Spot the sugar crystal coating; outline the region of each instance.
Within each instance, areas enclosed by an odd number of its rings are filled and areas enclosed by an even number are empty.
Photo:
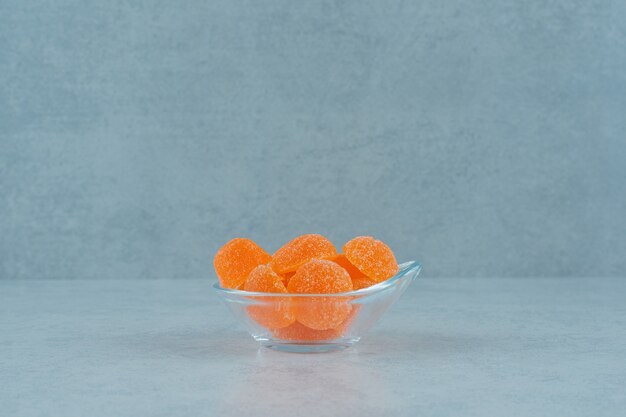
[[[394,255],[390,248],[384,243],[369,236],[363,236],[352,239],[343,246],[343,252],[347,260],[359,270],[373,281],[377,282],[381,282],[395,275],[398,271],[398,266]]]
[[[301,266],[289,281],[288,288],[289,293],[304,294],[333,294],[352,291],[353,287],[351,279],[347,271],[332,261],[314,259]],[[294,297],[293,305],[297,320],[306,326],[318,330],[324,330],[334,328],[343,323],[352,309],[346,297],[317,297]]]
[[[360,289],[367,288],[373,285],[377,284],[377,282],[373,280],[368,277],[363,277],[361,278],[352,278],[353,288],[355,291]]]
[[[344,254],[340,254],[331,260],[336,263],[345,269],[353,279],[356,278],[366,277],[366,275],[362,273],[359,269],[348,261]]]
[[[280,274],[295,271],[302,265],[313,259],[324,259],[331,258],[337,255],[334,245],[326,238],[318,234],[308,234],[297,237],[280,248],[273,256],[270,265],[274,271]]]
[[[288,326],[294,322],[295,318],[289,297],[276,297],[254,296],[254,300],[259,304],[247,306],[248,315],[258,323],[269,329],[276,329]],[[271,268],[265,265],[259,265],[250,273],[244,285],[244,291],[257,292],[279,293],[286,294],[287,290],[280,276],[273,272]]]
[[[314,259],[301,266],[291,278],[289,284],[288,289],[290,293],[311,294],[331,294],[352,291],[352,286],[350,277],[347,271],[332,261]]]
[[[224,245],[216,254],[214,258],[214,267],[221,286],[225,288],[238,288],[243,284],[251,271],[259,265],[266,264],[271,261],[271,256],[252,240],[244,238],[235,238]]]
[[[344,254],[340,254],[331,260],[336,263],[345,269],[349,274],[351,278],[353,285],[353,290],[357,290],[368,287],[377,283],[377,282],[371,279],[364,274],[357,268],[348,261]]]

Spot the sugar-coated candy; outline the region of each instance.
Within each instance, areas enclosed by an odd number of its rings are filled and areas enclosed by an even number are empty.
[[[356,278],[367,277],[361,271],[348,261],[344,254],[340,254],[331,260],[336,263],[345,269],[349,274],[352,279]]]
[[[214,258],[214,267],[222,287],[231,289],[238,288],[243,285],[250,272],[259,265],[266,264],[271,261],[271,256],[252,240],[244,238],[235,238],[224,245],[217,253]]]
[[[274,271],[280,274],[295,271],[302,265],[313,259],[326,259],[334,257],[337,255],[334,245],[325,237],[318,234],[308,234],[297,237],[280,248],[273,256],[270,265]]]
[[[280,339],[292,341],[316,341],[331,340],[341,336],[339,330],[333,328],[322,330],[318,330],[310,328],[297,321],[286,327],[278,329],[274,329],[272,332],[273,336]]]
[[[314,259],[301,266],[290,279],[288,289],[290,293],[311,294],[331,294],[352,291],[352,286],[350,277],[347,271],[332,261]]]
[[[314,259],[301,266],[289,281],[288,288],[289,293],[302,294],[332,294],[352,291],[353,287],[351,279],[347,271],[332,261]],[[347,297],[293,297],[293,305],[297,320],[306,326],[318,330],[324,330],[334,328],[343,323],[351,310],[351,306],[347,301]]]
[[[290,280],[293,275],[295,275],[295,271],[290,271],[292,272],[288,272],[281,274],[280,275],[282,279],[285,286],[287,287]]]
[[[390,248],[384,243],[369,236],[363,236],[352,239],[343,246],[343,252],[347,260],[360,271],[374,281],[378,283],[390,278],[398,272],[398,266],[394,255]]]
[[[336,263],[345,269],[349,274],[351,278],[353,285],[353,290],[357,290],[368,287],[377,283],[364,274],[357,268],[348,261],[344,254],[340,254],[331,260]]]
[[[291,301],[289,297],[254,296],[254,299],[257,304],[248,306],[247,309],[249,316],[258,323],[269,329],[276,329],[288,326],[295,321],[295,316],[292,310]],[[251,292],[258,292],[279,293],[286,294],[287,290],[280,276],[275,273],[269,266],[263,265],[259,265],[251,272],[247,278],[243,290]]]
[[[286,327],[272,330],[273,336],[284,340],[295,341],[317,341],[330,340],[345,336],[348,332],[355,318],[360,306],[359,305],[355,305],[344,321],[340,325],[335,328],[320,330],[310,328],[297,321]]]
[[[345,320],[335,329],[339,331],[340,336],[345,336],[350,329],[361,307],[361,304],[353,304],[350,312]]]
[[[353,288],[355,291],[360,289],[367,288],[378,283],[368,277],[362,277],[358,278],[352,278]]]

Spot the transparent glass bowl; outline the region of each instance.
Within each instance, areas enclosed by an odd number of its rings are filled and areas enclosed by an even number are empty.
[[[370,287],[351,292],[332,294],[290,294],[250,292],[223,288],[217,283],[212,286],[220,298],[244,325],[253,338],[266,347],[283,351],[304,353],[309,352],[323,352],[344,349],[358,342],[361,338],[381,316],[391,304],[397,300],[420,272],[421,266],[416,260],[399,265],[399,272],[387,280]],[[293,321],[295,317],[300,317],[300,321]]]

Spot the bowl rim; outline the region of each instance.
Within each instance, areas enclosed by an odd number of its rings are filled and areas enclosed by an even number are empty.
[[[215,282],[212,287],[216,292],[222,295],[226,295],[246,297],[256,297],[260,296],[269,297],[334,297],[357,296],[362,296],[375,293],[381,291],[397,284],[410,274],[414,278],[418,276],[421,269],[421,262],[414,260],[399,264],[399,273],[386,280],[371,286],[357,290],[346,292],[327,294],[304,294],[282,293],[254,292],[246,291],[235,289],[230,289],[221,287],[219,281]]]

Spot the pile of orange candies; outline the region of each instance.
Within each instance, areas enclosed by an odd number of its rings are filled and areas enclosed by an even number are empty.
[[[214,265],[221,287],[259,293],[290,294],[336,294],[362,289],[381,282],[395,275],[399,270],[394,254],[386,244],[369,236],[356,237],[343,245],[343,253],[338,253],[331,241],[319,234],[306,234],[292,240],[283,246],[272,256],[250,239],[236,238],[225,244],[215,255]],[[275,297],[263,297],[264,302],[259,305],[250,305],[247,309],[249,316],[258,323],[271,331],[274,336],[282,339],[310,341],[333,339],[345,335],[359,308],[347,302],[348,297],[289,297],[279,296]]]

